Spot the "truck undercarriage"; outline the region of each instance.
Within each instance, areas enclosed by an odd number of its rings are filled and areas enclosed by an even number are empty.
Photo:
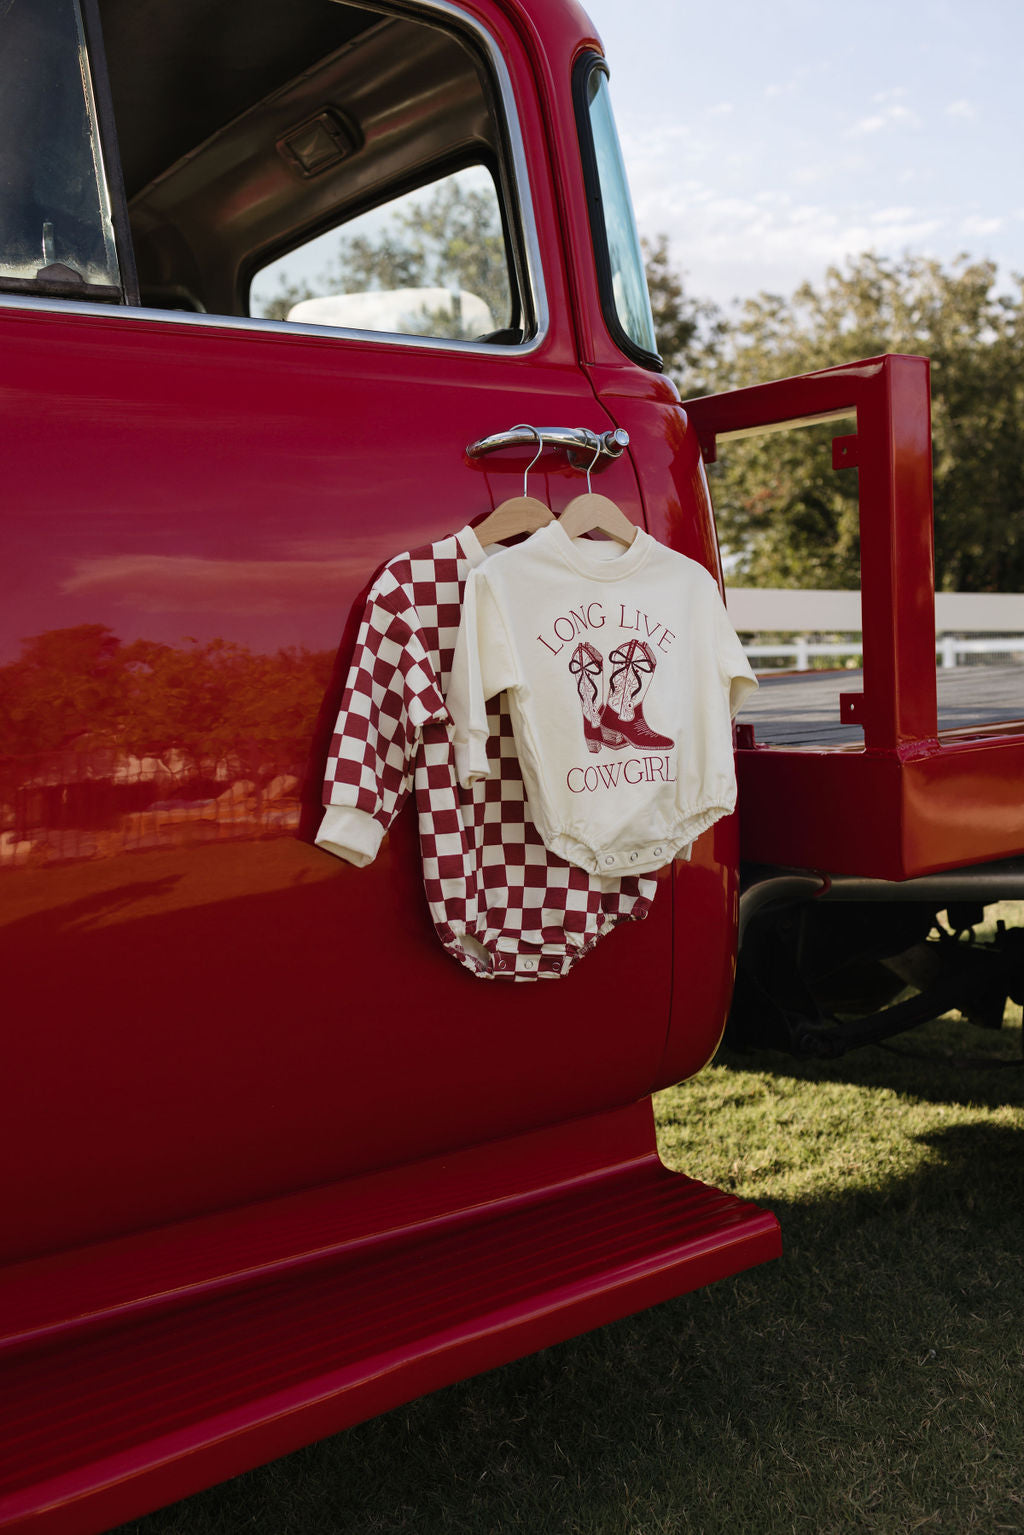
[[[989,1030],[1002,1028],[1007,1002],[1024,1003],[1024,930],[999,917],[980,935],[989,905],[1019,896],[1024,867],[1018,859],[893,886],[889,882],[837,877],[834,881],[795,872],[749,869],[741,904],[741,936],[736,988],[725,1039],[735,1048],[769,1047],[807,1056],[834,1058],[863,1045],[882,1042],[955,1010],[970,1023]]]

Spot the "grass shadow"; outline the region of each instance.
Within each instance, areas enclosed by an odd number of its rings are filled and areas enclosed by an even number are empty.
[[[833,1061],[803,1058],[770,1049],[738,1050],[722,1045],[713,1063],[731,1070],[768,1072],[809,1083],[827,1082],[874,1088],[883,1087],[930,1102],[996,1108],[1002,1105],[1024,1106],[1024,1054],[1019,1020],[997,1031],[983,1030],[953,1015],[935,1020],[882,1045],[865,1046]]]

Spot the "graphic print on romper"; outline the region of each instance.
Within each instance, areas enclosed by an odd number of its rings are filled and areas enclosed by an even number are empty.
[[[569,661],[569,670],[576,680],[576,685],[582,711],[584,736],[588,748],[593,754],[600,750],[604,740],[601,726],[601,717],[604,704],[604,661],[600,651],[590,642],[582,642],[574,648]]]
[[[644,718],[643,703],[652,681],[656,663],[651,647],[644,640],[632,639],[612,649],[608,658],[610,664],[609,695],[601,716],[601,731],[604,742],[618,750],[627,746],[646,752],[667,752],[674,746],[673,740],[652,730]]]

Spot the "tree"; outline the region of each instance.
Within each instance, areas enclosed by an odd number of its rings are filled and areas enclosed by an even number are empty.
[[[790,298],[765,292],[741,305],[736,315],[716,331],[706,370],[714,390],[734,388],[888,352],[912,352],[932,359],[936,564],[937,586],[952,590],[1019,590],[1024,579],[1024,372],[1024,291],[1019,280],[1011,292],[998,292],[994,264],[960,258],[948,268],[933,260],[907,255],[897,261],[868,253],[828,272],[822,284],[803,283]],[[733,444],[714,473],[713,494],[722,542],[736,560],[732,579],[764,585],[855,588],[859,583],[859,542],[855,477],[832,472],[828,443],[837,429],[824,427]]]
[[[696,299],[686,291],[682,276],[672,267],[668,238],[663,233],[654,242],[642,240],[656,338],[666,371],[673,376],[684,395],[691,396],[709,392],[721,363],[721,350],[727,330],[727,322],[718,307],[709,300]]]

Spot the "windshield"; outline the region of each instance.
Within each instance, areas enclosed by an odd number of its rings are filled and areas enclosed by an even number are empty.
[[[641,247],[636,227],[623,159],[611,106],[607,74],[602,66],[591,69],[587,85],[587,104],[603,212],[604,238],[610,269],[611,295],[616,317],[627,338],[644,351],[657,356],[658,351]],[[595,228],[595,240],[602,238]]]

